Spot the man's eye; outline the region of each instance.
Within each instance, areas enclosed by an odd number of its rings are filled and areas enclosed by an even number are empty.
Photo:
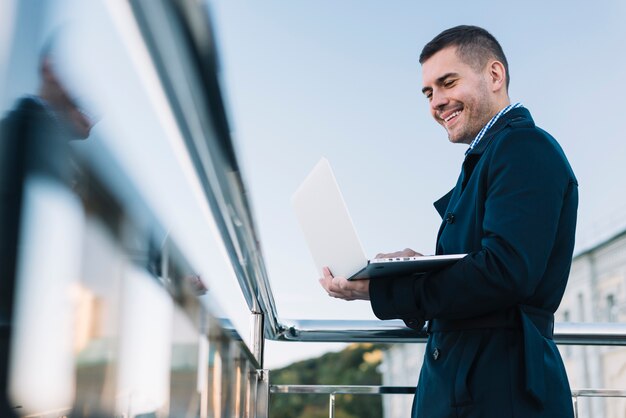
[[[443,83],[444,87],[447,88],[453,87],[456,81],[457,80],[449,80],[451,81],[447,81]]]
[[[427,92],[426,94],[425,92],[425,97],[429,100],[433,99],[432,98],[432,92]]]

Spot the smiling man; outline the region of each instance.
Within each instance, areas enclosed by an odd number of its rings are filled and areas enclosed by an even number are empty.
[[[578,200],[577,181],[562,150],[554,138],[536,126],[528,110],[519,103],[511,104],[508,94],[509,74],[507,60],[497,40],[484,29],[473,26],[459,26],[444,31],[425,46],[421,54],[424,93],[435,121],[443,126],[451,142],[469,145],[457,185],[434,205],[443,219],[437,238],[437,254],[468,253],[466,257],[450,267],[424,275],[352,282],[325,271],[321,283],[330,296],[348,300],[361,299],[370,300],[373,311],[381,319],[401,318],[410,328],[421,329],[427,320],[429,337],[411,416],[422,418],[472,417],[489,418],[573,418],[570,388],[560,355],[552,338],[555,312],[562,299],[571,265]],[[407,249],[392,255],[416,255],[413,250]]]

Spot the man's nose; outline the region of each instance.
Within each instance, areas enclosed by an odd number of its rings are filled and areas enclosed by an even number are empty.
[[[441,92],[433,92],[432,95],[430,103],[432,110],[440,110],[444,108],[448,103],[449,101],[446,95]]]

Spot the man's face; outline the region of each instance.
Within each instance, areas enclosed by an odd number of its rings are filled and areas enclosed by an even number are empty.
[[[476,70],[457,56],[456,47],[448,47],[439,51],[423,63],[422,71],[423,77],[423,92],[429,101],[431,113],[435,120],[446,129],[450,141],[454,143],[470,143],[482,128],[499,109],[494,109],[495,100],[490,89],[488,72]]]
[[[56,109],[64,120],[72,135],[76,137],[76,139],[85,139],[89,136],[93,123],[90,119],[81,109],[65,90],[65,88],[59,83],[57,83],[58,89],[56,96],[59,99],[53,104]]]
[[[86,139],[89,135],[94,123],[81,109],[77,103],[71,98],[66,89],[53,69],[47,58],[43,65],[43,79],[45,95],[44,98],[52,108],[56,111],[67,127],[71,135],[77,139]]]

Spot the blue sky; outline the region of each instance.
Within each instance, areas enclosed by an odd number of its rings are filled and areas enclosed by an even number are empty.
[[[538,125],[553,134],[563,147],[580,181],[578,251],[626,227],[626,144],[623,131],[622,101],[626,94],[626,59],[624,53],[626,7],[620,1],[507,3],[491,1],[458,2],[370,1],[358,0],[302,2],[269,1],[253,2],[214,0],[210,4],[220,50],[223,87],[232,127],[281,318],[373,318],[368,303],[333,301],[318,287],[316,272],[290,205],[290,196],[322,155],[332,163],[367,255],[410,247],[424,253],[433,253],[439,220],[431,203],[454,186],[466,146],[449,144],[443,129],[432,120],[421,91],[421,70],[417,60],[422,46],[443,29],[462,23],[483,26],[497,37],[505,50],[511,68],[511,100],[520,101],[530,109]],[[290,346],[273,342],[267,351],[269,367],[335,346]]]
[[[374,319],[368,303],[330,300],[318,285],[316,272],[290,204],[291,195],[322,155],[331,161],[367,255],[410,247],[424,253],[433,253],[439,220],[431,203],[454,186],[467,146],[449,144],[443,130],[431,119],[422,90],[418,58],[421,47],[443,29],[460,24],[483,25],[499,39],[507,55],[511,71],[511,100],[523,102],[531,111],[538,125],[552,133],[561,143],[580,181],[580,202],[577,247],[579,251],[626,227],[626,147],[621,106],[626,93],[626,58],[622,49],[626,38],[626,3],[616,0],[602,0],[594,2],[529,1],[511,6],[496,1],[440,2],[345,0],[247,2],[226,0],[207,0],[212,14],[221,60],[222,88],[237,149],[280,316],[284,318]],[[40,17],[50,12],[49,27],[55,23],[53,11],[80,17],[98,36],[79,40],[79,49],[94,58],[89,74],[93,90],[112,104],[84,148],[97,155],[104,146],[118,161],[174,237],[184,237],[186,255],[210,283],[245,339],[250,319],[236,283],[222,259],[207,206],[188,169],[189,164],[140,41],[131,33],[115,34],[120,27],[132,32],[132,24],[123,20],[125,3],[66,0],[43,7],[30,0],[30,11]],[[0,98],[3,109],[8,109],[19,95],[35,91],[37,48],[9,51],[3,39],[0,57],[13,53],[0,72],[10,77]],[[337,347],[333,345],[267,343],[267,366],[271,368]],[[45,28],[31,24],[39,19],[24,15],[15,35],[20,43],[45,36]],[[187,209],[182,220],[172,201]],[[17,3],[6,2],[4,13]],[[151,158],[138,158],[148,149]],[[120,102],[118,91],[126,92]]]

